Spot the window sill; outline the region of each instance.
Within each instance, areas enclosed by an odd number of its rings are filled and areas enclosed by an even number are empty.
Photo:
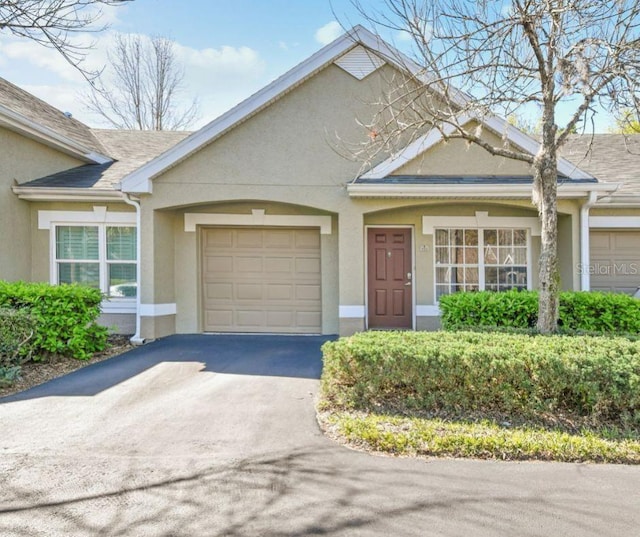
[[[101,308],[103,313],[111,313],[134,314],[136,313],[136,299],[128,299],[112,298],[110,299],[105,299],[102,301]]]

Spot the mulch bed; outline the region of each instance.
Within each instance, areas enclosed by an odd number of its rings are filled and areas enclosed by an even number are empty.
[[[0,397],[4,397],[33,387],[76,370],[123,353],[133,348],[129,340],[131,335],[111,335],[108,339],[108,344],[105,350],[96,354],[89,360],[78,360],[71,358],[61,356],[52,358],[46,362],[29,362],[23,365],[20,379],[9,386],[0,387]]]

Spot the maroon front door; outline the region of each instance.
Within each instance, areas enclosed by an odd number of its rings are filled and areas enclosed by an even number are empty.
[[[407,228],[369,228],[367,234],[368,256],[368,328],[412,328],[412,305],[411,230]]]

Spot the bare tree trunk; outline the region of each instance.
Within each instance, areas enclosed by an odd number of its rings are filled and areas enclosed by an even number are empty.
[[[559,311],[559,289],[560,281],[557,256],[557,241],[558,237],[557,224],[558,219],[557,210],[557,152],[555,139],[557,130],[554,120],[554,110],[549,98],[543,112],[543,138],[542,143],[533,163],[534,179],[533,200],[538,207],[541,223],[541,253],[539,261],[539,296],[537,328],[540,333],[549,334],[557,331],[557,323]],[[549,90],[548,95],[553,95]]]
[[[557,240],[558,236],[557,227],[557,173],[556,158],[543,150],[540,159],[540,168],[535,170],[535,175],[540,174],[539,187],[539,210],[541,222],[541,253],[539,263],[539,299],[537,328],[540,333],[554,333],[557,329],[557,322],[559,310],[559,285],[560,281],[557,258]]]

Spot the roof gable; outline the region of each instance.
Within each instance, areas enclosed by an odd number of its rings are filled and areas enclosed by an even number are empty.
[[[434,128],[424,134],[401,150],[362,175],[362,179],[381,179],[395,173],[408,163],[419,157],[438,144],[443,142],[444,136],[454,133],[455,127],[449,124],[444,126],[442,130]],[[510,124],[504,119],[494,116],[479,118],[467,116],[462,116],[459,122],[462,127],[472,122],[478,122],[498,136],[503,137],[513,145],[534,156],[539,149],[540,143]],[[558,174],[571,179],[593,179],[592,175],[582,170],[565,158],[558,157]]]
[[[328,65],[334,63],[357,78],[363,79],[386,62],[398,68],[411,71],[413,75],[423,79],[426,75],[421,67],[362,26],[356,26],[268,85],[173,147],[125,177],[120,185],[123,192],[152,193],[152,179],[175,165],[269,105]],[[385,177],[400,168],[409,161],[444,139],[439,129],[433,129],[397,153],[361,176],[368,179]],[[494,116],[480,118],[470,117],[461,117],[461,125],[476,120],[500,136],[504,136],[512,144],[533,155],[538,151],[539,143],[502,119]],[[593,177],[565,159],[558,158],[558,170],[560,174],[573,179],[592,179]],[[462,103],[470,98],[451,87],[452,98]],[[445,131],[453,132],[453,127],[447,126]]]
[[[310,57],[239,104],[205,126],[177,145],[132,173],[123,180],[121,188],[124,192],[147,193],[152,192],[151,179],[177,164],[199,149],[212,142],[226,132],[249,118],[299,85],[319,71],[339,59],[344,58],[342,67],[357,78],[369,69],[361,63],[362,57],[355,56],[343,58],[346,54],[360,46],[366,49],[369,60],[376,69],[385,62],[399,66],[397,60],[401,58],[400,54],[372,33],[361,26],[357,26],[324,47]],[[402,58],[402,62],[409,62],[407,58]]]

